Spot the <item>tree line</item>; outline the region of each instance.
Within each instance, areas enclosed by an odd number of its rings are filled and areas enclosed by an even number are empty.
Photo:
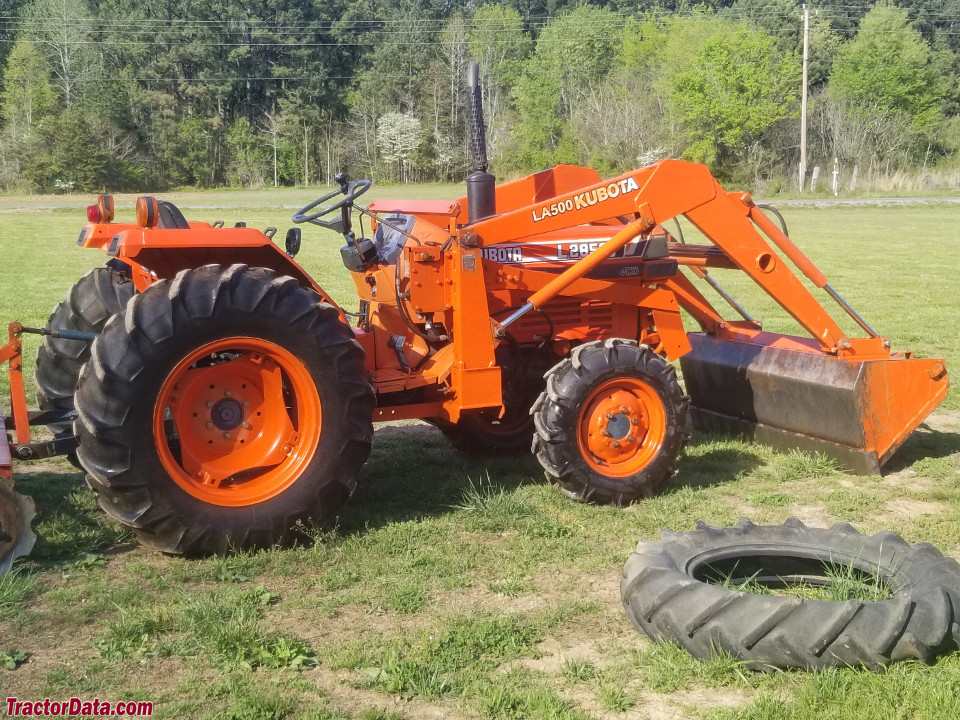
[[[504,0],[495,3],[458,0],[0,0],[0,187],[9,191],[126,190],[331,183],[336,171],[388,181],[460,181],[469,165],[464,88],[467,64],[480,63],[492,169],[503,179],[562,163],[585,164],[610,175],[669,156],[707,163],[722,180],[774,189],[795,183],[799,156],[803,12],[797,0],[736,0],[689,6],[668,0]],[[960,141],[960,0],[828,1],[813,6],[810,35],[808,152],[812,161],[856,163],[866,174],[956,165]]]

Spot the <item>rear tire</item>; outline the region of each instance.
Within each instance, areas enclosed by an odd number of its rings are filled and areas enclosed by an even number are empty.
[[[79,455],[106,512],[133,531],[144,544],[167,553],[198,555],[274,545],[289,540],[298,522],[327,522],[355,490],[357,474],[371,451],[374,393],[366,377],[363,351],[337,311],[291,277],[277,277],[273,270],[236,265],[226,268],[211,266],[180,272],[173,281],[159,281],[134,298],[123,315],[110,320],[93,346],[90,362],[82,370],[77,392]]]
[[[674,368],[648,348],[630,340],[612,338],[580,345],[565,359],[547,373],[547,386],[532,409],[536,428],[533,450],[550,480],[557,482],[562,492],[574,500],[604,503],[625,504],[637,498],[650,496],[657,487],[674,472],[674,462],[688,435],[683,428],[690,399],[682,394]]]
[[[46,328],[58,330],[65,329],[98,333],[102,331],[108,319],[123,310],[136,292],[130,277],[106,266],[92,270],[78,280],[68,293],[64,301],[58,304],[49,317]],[[38,389],[37,398],[40,411],[74,411],[74,395],[81,369],[90,357],[90,343],[44,336],[37,354],[35,381]],[[47,425],[56,436],[70,432],[70,422]]]

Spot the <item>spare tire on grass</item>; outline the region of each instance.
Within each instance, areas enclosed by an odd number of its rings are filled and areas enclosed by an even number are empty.
[[[807,527],[793,517],[783,525],[758,526],[743,518],[737,526],[716,528],[700,523],[695,531],[682,533],[664,530],[661,541],[641,541],[624,566],[620,595],[632,623],[656,641],[672,641],[702,660],[722,650],[755,669],[780,668],[818,669],[837,666],[864,666],[877,669],[897,660],[915,659],[930,663],[939,653],[956,647],[959,636],[957,614],[960,597],[960,565],[927,543],[910,545],[892,531],[863,535],[844,522],[827,529]],[[772,588],[802,585],[808,589],[830,584],[829,575],[838,571],[854,579],[874,580],[887,591],[872,598],[868,591],[857,598],[836,601],[745,592],[741,586]]]

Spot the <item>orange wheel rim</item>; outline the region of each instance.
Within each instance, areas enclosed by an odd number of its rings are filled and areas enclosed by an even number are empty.
[[[303,363],[286,350],[269,341],[248,337],[235,337],[208,343],[188,355],[171,371],[163,385],[153,411],[153,432],[161,463],[174,482],[192,496],[207,503],[229,507],[249,506],[276,497],[293,485],[318,450],[321,425],[321,405],[313,379]]]
[[[666,436],[667,422],[665,407],[659,396],[651,386],[642,380],[624,377],[608,381],[591,393],[582,407],[578,420],[578,443],[583,457],[591,469],[602,475],[619,478],[632,476],[647,467],[662,447]]]

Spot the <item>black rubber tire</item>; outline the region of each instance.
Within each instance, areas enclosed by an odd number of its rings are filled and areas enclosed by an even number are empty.
[[[505,454],[513,455],[529,451],[534,431],[534,421],[528,410],[509,410],[502,420],[496,417],[496,411],[482,411],[462,415],[456,424],[439,420],[433,422],[458,451],[468,454],[482,455]]]
[[[438,428],[459,452],[474,455],[515,455],[529,452],[534,431],[534,422],[529,410],[543,389],[544,383],[540,373],[530,369],[543,365],[546,359],[538,351],[522,350],[514,341],[500,346],[495,350],[496,361],[501,370],[502,384],[502,398],[505,405],[505,414],[500,418],[498,409],[467,411],[454,423],[441,419],[433,419],[429,421]]]
[[[108,267],[100,267],[92,270],[78,280],[68,293],[64,301],[58,304],[50,315],[46,327],[52,329],[65,329],[100,333],[110,317],[123,311],[136,291],[129,276]],[[90,357],[90,343],[44,336],[37,353],[35,378],[39,409],[45,411],[51,410],[70,411],[74,409],[74,395],[81,368]],[[48,425],[53,434],[62,434],[71,430],[70,423]]]
[[[113,316],[93,345],[91,359],[82,369],[76,396],[78,418],[74,425],[80,440],[79,456],[103,510],[135,533],[143,544],[171,554],[200,555],[267,546],[288,541],[300,521],[328,522],[355,489],[358,472],[371,451],[375,398],[364,367],[364,354],[351,329],[340,318],[337,310],[289,276],[278,277],[272,270],[236,265],[226,268],[210,266],[180,272],[173,281],[160,281],[134,297],[123,316]],[[153,433],[152,417],[164,382],[179,362],[207,343],[233,337],[249,337],[272,342],[293,355],[307,371],[321,399],[322,428],[315,451],[296,480],[284,492],[254,504],[233,508],[204,501],[180,488],[163,467]]]
[[[561,491],[571,499],[601,503],[626,504],[638,498],[651,496],[657,487],[674,474],[674,463],[689,435],[684,428],[689,401],[679,386],[675,369],[647,347],[630,340],[613,338],[584,344],[573,349],[571,355],[546,373],[546,388],[531,409],[536,428],[532,449],[544,469],[547,479],[557,483]],[[649,386],[663,403],[666,421],[665,435],[659,450],[641,470],[627,477],[613,477],[599,473],[585,460],[578,443],[578,422],[581,409],[593,391],[604,383],[619,378],[637,379]]]
[[[914,659],[931,662],[938,653],[957,646],[957,603],[960,598],[960,565],[927,543],[910,545],[890,530],[866,537],[844,522],[827,529],[809,528],[793,517],[781,526],[758,526],[743,518],[735,527],[715,528],[699,523],[696,531],[681,533],[664,530],[661,542],[641,541],[624,566],[621,593],[625,609],[634,625],[656,641],[672,641],[702,660],[722,650],[756,669],[783,668],[818,669],[851,665],[878,668],[897,660]],[[752,578],[767,585],[823,577],[823,566],[831,564],[880,578],[893,595],[889,599],[874,601],[849,600],[836,602],[750,593],[707,582],[707,575],[736,573],[738,581]]]

